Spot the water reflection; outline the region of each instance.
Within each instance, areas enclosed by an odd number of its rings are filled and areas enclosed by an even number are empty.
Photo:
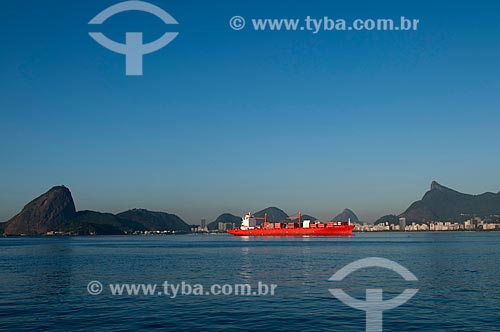
[[[241,277],[245,280],[249,280],[252,279],[252,270],[253,272],[252,266],[250,250],[250,246],[245,246],[241,248],[241,269],[239,273]],[[248,241],[248,239],[244,239],[244,241]]]

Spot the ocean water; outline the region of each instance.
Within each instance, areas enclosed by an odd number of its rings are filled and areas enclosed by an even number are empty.
[[[0,331],[126,331],[149,330],[184,331],[365,331],[365,312],[347,306],[330,294],[329,288],[341,288],[354,297],[363,299],[367,288],[383,288],[384,300],[394,297],[407,288],[418,288],[419,292],[405,304],[383,313],[383,331],[500,331],[500,233],[386,233],[356,234],[352,237],[240,238],[227,235],[130,236],[0,238]],[[214,285],[250,284],[254,288],[260,283],[277,285],[274,295],[176,295],[112,295],[108,284],[129,283],[148,283],[162,285],[164,281],[174,284],[203,285],[205,290]],[[327,281],[333,274],[348,263],[367,257],[378,257],[390,259],[407,268],[417,277],[419,281],[406,281],[393,271],[380,268],[359,269],[340,282]],[[90,295],[86,288],[90,281],[100,281],[104,288],[99,295]]]

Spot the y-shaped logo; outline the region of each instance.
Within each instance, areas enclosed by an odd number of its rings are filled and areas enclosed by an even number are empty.
[[[89,34],[96,42],[112,51],[126,56],[126,75],[132,75],[141,76],[143,72],[142,60],[144,55],[154,52],[164,47],[172,41],[179,34],[176,32],[165,32],[159,39],[143,45],[143,33],[139,32],[126,32],[126,40],[125,44],[118,43],[106,37],[103,33],[97,32],[90,32]],[[143,11],[154,15],[161,19],[166,24],[178,24],[178,22],[168,13],[159,7],[149,3],[141,1],[126,1],[111,6],[101,12],[92,19],[89,24],[95,25],[104,23],[109,18],[119,13],[129,11]]]
[[[350,296],[341,289],[329,289],[334,296],[345,304],[356,309],[366,311],[366,332],[383,332],[383,311],[389,310],[397,307],[409,301],[418,291],[418,289],[406,289],[399,295],[389,300],[383,301],[383,289],[366,289],[366,301],[359,300]],[[393,271],[399,274],[407,281],[418,281],[414,274],[396,262],[382,258],[372,257],[358,260],[347,265],[335,273],[329,280],[332,281],[341,281],[350,274],[362,268],[377,267],[385,268]]]

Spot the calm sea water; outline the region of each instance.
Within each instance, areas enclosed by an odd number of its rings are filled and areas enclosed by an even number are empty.
[[[329,293],[328,289],[338,287],[363,300],[366,288],[383,288],[385,298],[391,298],[407,288],[417,288],[421,290],[408,303],[384,313],[384,331],[500,331],[500,233],[417,233],[395,234],[373,233],[341,238],[241,238],[223,235],[4,238],[0,238],[0,331],[129,331],[133,330],[216,331],[225,329],[239,331],[365,331],[365,314],[340,302]],[[162,284],[165,280],[171,283],[203,284],[207,289],[213,284],[249,283],[256,286],[258,282],[278,285],[274,296],[186,296],[112,296],[107,285],[111,283],[143,283]],[[406,282],[393,272],[378,268],[359,270],[337,284],[327,279],[343,266],[358,259],[372,256],[390,259],[406,267],[417,276],[419,282]],[[100,295],[88,295],[87,283],[98,279],[105,287]]]

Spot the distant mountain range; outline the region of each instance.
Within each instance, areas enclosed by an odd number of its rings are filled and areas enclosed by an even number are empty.
[[[473,195],[461,193],[433,181],[431,184],[430,190],[425,193],[422,199],[411,204],[404,212],[399,215],[389,215],[381,218],[375,223],[382,222],[396,223],[399,222],[399,217],[406,217],[407,222],[424,223],[434,221],[462,221],[470,218],[474,216],[482,217],[486,217],[494,215],[500,215],[500,193],[493,193],[489,192],[478,195]]]
[[[264,215],[267,214],[267,221],[270,222],[276,223],[286,221],[289,215],[282,210],[276,207],[269,207],[254,213],[254,216],[260,218],[264,218]],[[263,224],[263,220],[258,220],[257,224]]]
[[[56,186],[27,204],[21,212],[5,223],[0,223],[0,234],[11,235],[42,235],[52,231],[75,234],[124,234],[139,231],[161,231],[190,232],[190,226],[179,217],[173,214],[162,212],[149,211],[144,209],[134,209],[115,214],[90,211],[76,211],[74,202],[70,190],[63,186]],[[462,221],[475,216],[479,217],[500,216],[500,193],[493,193],[489,192],[478,195],[463,194],[433,181],[429,190],[425,194],[422,199],[413,203],[402,213],[398,215],[390,215],[380,218],[377,222],[399,223],[399,217],[405,216],[408,222],[423,223],[433,221]],[[268,222],[277,222],[290,221],[288,213],[276,207],[269,207],[253,214],[262,219],[266,213]],[[215,220],[207,225],[209,230],[217,230],[220,222],[234,224],[237,228],[241,223],[241,217],[228,213],[224,213]],[[334,217],[333,221],[343,221],[360,222],[353,210],[345,209],[342,213]],[[316,217],[304,214],[301,219],[315,221]],[[260,219],[259,224],[264,222]]]
[[[150,211],[143,209],[132,209],[115,215],[122,220],[127,220],[139,223],[145,227],[149,230],[159,230],[182,231],[189,232],[191,227],[180,218],[176,215],[163,212],[158,212]]]
[[[91,211],[76,211],[73,199],[70,190],[63,186],[56,186],[26,205],[21,212],[5,223],[0,224],[0,230],[6,235],[42,235],[52,231],[75,234],[104,234],[108,235],[123,234],[136,231],[157,230],[164,230],[180,232],[189,232],[191,227],[176,215],[160,212],[155,212],[142,209],[135,209],[123,212],[116,215]]]
[[[337,221],[348,222],[349,220],[354,223],[358,223],[359,221],[358,217],[357,216],[352,210],[348,209],[344,209],[342,213],[336,216],[331,220],[333,221]]]
[[[70,190],[64,186],[56,186],[27,204],[21,212],[5,223],[0,223],[0,234],[11,235],[43,235],[49,232],[58,232],[66,234],[75,234],[84,235],[88,234],[109,235],[132,233],[138,231],[161,231],[190,232],[190,226],[176,215],[163,212],[158,212],[141,209],[134,209],[115,214],[98,212],[89,210],[77,211]],[[274,222],[296,221],[298,219],[290,219],[287,213],[276,207],[269,207],[253,214],[257,217],[262,218],[267,214],[267,221]],[[215,220],[207,225],[209,230],[217,230],[220,222],[233,224],[238,228],[241,224],[241,217],[228,213],[224,213]],[[355,215],[352,211],[346,209],[340,216],[349,216],[354,219]],[[315,221],[316,217],[304,214],[301,219]],[[258,220],[258,224],[262,224],[264,220]]]

